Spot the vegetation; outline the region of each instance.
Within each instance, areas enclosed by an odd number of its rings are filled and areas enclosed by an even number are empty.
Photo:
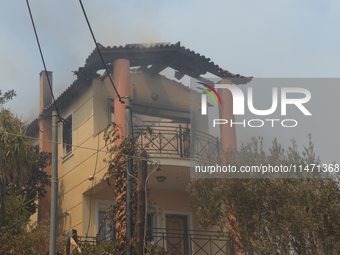
[[[1,106],[11,99],[16,96],[16,92],[14,90],[10,90],[6,92],[3,95],[0,89],[0,106]]]
[[[20,231],[23,225],[27,224],[30,216],[36,212],[38,200],[46,194],[45,187],[50,184],[49,177],[43,169],[50,163],[50,154],[45,152],[39,152],[38,146],[31,146],[31,140],[26,137],[23,128],[23,123],[8,110],[3,109],[0,113],[0,173],[2,190],[1,195],[1,225],[10,231]]]
[[[36,212],[38,206],[37,201],[44,196],[46,192],[45,187],[50,184],[50,178],[43,169],[50,164],[51,153],[39,152],[38,146],[32,146],[32,141],[25,136],[22,122],[8,110],[2,109],[0,112],[0,173],[1,195],[0,215],[1,217],[0,240],[0,254],[47,254],[49,249],[49,220],[45,220],[39,223],[28,226],[30,216]],[[0,90],[0,106],[17,95],[11,90],[2,95]],[[57,250],[59,254],[63,253],[66,243],[65,237],[59,236],[57,240]]]
[[[20,227],[22,228],[19,232],[14,234],[8,231],[4,232],[0,237],[0,253],[5,255],[10,254],[22,255],[37,254],[48,254],[49,248],[49,237],[50,231],[49,224],[49,220],[43,220],[43,221],[30,227],[28,230],[26,226]],[[60,235],[57,240],[57,254],[64,254],[66,243],[66,238]]]
[[[108,158],[105,160],[109,165],[108,169],[103,178],[111,185],[110,181],[113,182],[112,188],[115,204],[108,209],[103,221],[112,220],[112,224],[116,226],[116,232],[117,234],[116,239],[118,243],[123,242],[129,242],[132,244],[133,240],[127,240],[125,235],[126,223],[126,215],[125,211],[126,201],[126,155],[136,155],[136,151],[135,140],[131,141],[121,136],[121,127],[114,123],[111,123],[105,131],[104,137],[108,152]],[[137,199],[136,192],[132,192],[131,203],[131,210],[132,215],[136,215],[137,207]],[[137,173],[136,164],[134,164],[132,168],[132,178],[130,178],[134,190],[136,190],[136,179]],[[122,142],[117,143],[118,139]]]
[[[75,255],[94,255],[92,254],[101,255],[111,255],[122,254],[123,251],[125,251],[126,244],[124,243],[112,242],[102,242],[99,246],[95,246],[88,243],[84,243],[80,244],[79,248],[81,249],[81,253],[76,249],[73,250],[72,254]],[[148,250],[150,251],[149,254],[165,255],[165,253],[164,248],[151,245],[149,245]]]
[[[126,222],[126,214],[125,210],[126,204],[126,179],[127,175],[126,170],[126,155],[137,156],[137,148],[136,144],[139,137],[136,137],[130,141],[125,137],[122,137],[121,132],[121,127],[115,123],[111,123],[107,128],[104,135],[105,143],[107,148],[108,156],[105,160],[109,166],[107,171],[102,180],[109,182],[107,183],[112,186],[113,196],[115,203],[107,210],[102,223],[101,222],[100,230],[107,222],[111,222],[110,231],[115,227],[116,233],[116,240],[113,242],[105,242],[96,248],[87,243],[81,245],[81,254],[119,254],[124,255],[126,252],[126,244],[130,242],[132,249],[132,254],[136,254],[136,234],[133,230],[133,236],[130,240],[125,236]],[[131,205],[132,215],[136,215],[137,211],[137,195],[136,191],[137,181],[137,160],[134,160],[130,179],[132,183],[132,192]],[[134,228],[136,231],[136,219],[134,216],[133,223]],[[150,247],[150,251],[156,252],[156,247]],[[79,254],[78,250],[74,250],[73,254]],[[108,233],[102,233],[105,235]]]
[[[79,247],[81,251],[80,253],[76,248],[72,252],[73,255],[79,255],[77,254],[86,255],[90,255],[94,254],[99,255],[111,255],[122,254],[125,250],[126,243],[125,245],[125,243],[109,242],[103,242],[98,246],[92,245],[88,243],[81,243]]]
[[[294,251],[298,254],[317,254],[321,249],[324,254],[340,254],[340,193],[338,184],[333,178],[322,178],[275,178],[217,179],[193,179],[188,188],[191,198],[191,206],[196,213],[200,224],[203,228],[217,227],[222,231],[228,230],[231,239],[238,248],[247,254],[290,254],[289,251]],[[296,164],[304,167],[312,163],[320,163],[313,151],[313,144],[309,135],[309,147],[304,147],[304,151],[300,154],[294,141],[291,147],[285,151],[275,138],[268,156],[264,151],[262,138],[253,138],[252,142],[241,146],[238,159],[234,158],[232,150],[226,154],[228,164],[239,166],[251,166],[263,164],[280,165]]]

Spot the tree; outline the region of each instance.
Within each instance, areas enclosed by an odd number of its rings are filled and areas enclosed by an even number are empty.
[[[5,190],[6,192],[5,183],[5,179],[4,174],[0,172],[1,190],[1,209],[2,207],[1,216],[2,214],[1,219],[0,226],[4,226],[5,224]],[[0,89],[0,106],[1,106],[13,98],[16,94],[14,90],[7,91],[3,96],[1,91]],[[1,153],[0,155],[0,171],[2,168],[2,159],[3,155]]]
[[[0,150],[1,182],[2,189],[1,196],[1,226],[6,226],[16,230],[21,228],[21,225],[28,222],[30,216],[36,211],[37,206],[36,201],[45,195],[45,188],[49,183],[49,176],[42,170],[49,164],[50,158],[50,153],[39,153],[38,147],[31,146],[31,140],[26,137],[23,128],[23,123],[8,110],[2,109],[0,113]]]
[[[6,94],[2,94],[1,89],[0,91],[0,106],[1,106],[10,100],[14,97],[16,96],[16,92],[14,90],[10,90],[6,92],[4,93]]]
[[[336,181],[330,178],[323,178],[275,178],[217,179],[193,179],[188,188],[190,195],[192,208],[196,212],[200,225],[205,228],[219,227],[220,231],[228,230],[230,237],[240,250],[248,254],[288,254],[292,250],[299,254],[317,254],[321,249],[324,254],[340,254],[340,192]],[[243,166],[251,166],[263,164],[280,165],[300,164],[304,167],[320,163],[313,151],[313,144],[309,135],[309,146],[300,154],[294,141],[286,152],[275,138],[268,156],[264,151],[262,138],[253,138],[252,142],[242,146],[237,160],[232,152],[227,152],[227,163],[238,167]]]

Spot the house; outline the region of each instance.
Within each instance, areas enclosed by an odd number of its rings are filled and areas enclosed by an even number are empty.
[[[58,170],[59,186],[58,209],[58,235],[70,229],[75,229],[80,236],[96,236],[105,211],[113,203],[111,187],[105,182],[100,182],[108,166],[102,159],[107,158],[103,136],[104,130],[109,123],[114,121],[122,126],[125,133],[125,105],[119,101],[109,78],[111,76],[120,96],[130,96],[135,130],[151,129],[155,133],[159,134],[159,138],[151,142],[147,150],[152,159],[161,163],[163,170],[154,174],[149,181],[150,198],[155,202],[155,212],[148,215],[149,226],[154,229],[153,241],[165,246],[166,250],[173,254],[188,254],[189,250],[200,250],[199,245],[202,241],[194,241],[201,231],[189,205],[189,197],[185,190],[190,179],[190,151],[201,136],[196,136],[195,140],[183,138],[191,133],[190,114],[190,89],[177,81],[169,79],[159,73],[168,67],[174,69],[176,80],[181,79],[185,74],[196,79],[208,72],[224,79],[223,81],[229,83],[234,79],[234,83],[247,83],[251,78],[233,74],[221,68],[205,57],[181,46],[179,42],[175,44],[164,43],[148,45],[132,44],[116,47],[99,47],[110,72],[99,75],[98,71],[103,70],[104,66],[96,49],[87,57],[85,66],[74,72],[78,78],[55,100],[61,118],[68,120],[58,123]],[[51,151],[51,112],[55,110],[47,80],[48,75],[52,80],[52,72],[40,72],[40,115],[27,125],[27,134],[39,138],[40,150]],[[200,142],[210,143],[210,148],[218,150],[219,144],[216,138],[209,136],[206,116],[197,116],[195,120],[199,131],[206,137]],[[235,129],[226,127],[221,132],[222,147],[227,148],[231,145],[236,149],[236,138]],[[36,220],[44,218],[50,207],[50,191],[41,201]],[[232,100],[227,101],[229,105],[220,111],[221,118],[232,119]],[[177,244],[171,246],[169,239],[170,229],[179,229],[181,235],[172,240]],[[197,158],[208,152],[203,149],[194,152]],[[231,94],[220,92],[222,98],[231,99]],[[225,253],[226,242],[225,238],[219,251]],[[197,107],[200,106],[200,96],[197,92]],[[208,232],[203,232],[202,238]]]

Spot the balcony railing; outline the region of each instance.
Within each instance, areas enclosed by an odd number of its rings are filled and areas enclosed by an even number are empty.
[[[191,230],[185,229],[173,229],[153,228],[151,232],[151,236],[148,236],[148,240],[152,242],[155,245],[162,247],[164,247],[166,254],[173,255],[228,255],[232,254],[232,246],[227,236],[224,234],[212,231]]]
[[[134,126],[134,134],[135,136],[139,135],[138,144],[139,148],[143,148],[146,149],[149,155],[159,155],[167,157],[172,157],[201,159],[203,158],[211,160],[220,155],[220,144],[219,139],[203,132],[183,127],[180,125],[168,125],[160,126],[145,125],[141,126]]]
[[[164,249],[166,255],[230,255],[234,254],[234,248],[226,235],[217,232],[211,231],[192,230],[184,229],[153,228],[148,230],[147,242]],[[77,241],[78,245],[86,243],[90,245],[99,245],[100,242],[107,241],[111,242],[113,238],[108,238],[107,240],[96,237],[84,237],[78,236]]]

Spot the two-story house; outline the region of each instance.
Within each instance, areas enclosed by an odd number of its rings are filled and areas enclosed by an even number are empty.
[[[125,105],[119,101],[109,78],[111,76],[120,96],[131,96],[134,130],[151,130],[158,136],[153,142],[140,140],[140,144],[149,143],[146,150],[152,159],[161,163],[163,171],[153,173],[149,180],[150,199],[155,202],[155,211],[148,215],[148,226],[154,229],[152,241],[164,246],[167,251],[173,254],[187,254],[201,250],[207,250],[209,254],[213,251],[225,253],[227,249],[232,249],[227,240],[223,240],[220,248],[216,248],[210,240],[212,247],[202,246],[206,242],[208,234],[200,229],[190,206],[186,188],[190,180],[190,150],[198,159],[201,154],[217,153],[220,145],[218,139],[209,135],[206,116],[197,116],[195,120],[198,132],[194,139],[189,139],[192,130],[190,120],[190,89],[182,84],[158,74],[165,69],[172,68],[175,72],[175,78],[179,81],[185,74],[196,79],[207,73],[220,77],[227,83],[236,78],[238,83],[247,83],[251,78],[233,74],[221,68],[205,57],[177,44],[155,44],[151,45],[133,44],[116,47],[99,47],[110,73],[98,74],[104,67],[96,48],[88,57],[84,66],[75,72],[77,78],[55,101],[61,117],[69,121],[59,122],[58,131],[58,170],[59,186],[58,209],[58,235],[75,228],[80,236],[96,236],[105,211],[113,203],[111,187],[105,182],[100,181],[107,169],[107,164],[102,160],[107,157],[103,136],[104,130],[109,123],[114,121],[122,126],[125,133]],[[40,150],[51,151],[51,112],[55,110],[46,76],[52,80],[52,72],[45,73],[43,70],[40,74],[40,115],[27,125],[27,134],[39,138]],[[226,126],[221,129],[222,148],[236,147],[236,136],[235,129]],[[227,119],[232,118],[232,96],[226,92],[219,93],[227,102],[227,106],[220,110],[220,117]],[[47,196],[41,200],[37,219],[42,219],[50,210],[50,191]],[[170,239],[171,229],[182,231],[171,243]],[[197,107],[200,107],[200,94],[197,93]]]

